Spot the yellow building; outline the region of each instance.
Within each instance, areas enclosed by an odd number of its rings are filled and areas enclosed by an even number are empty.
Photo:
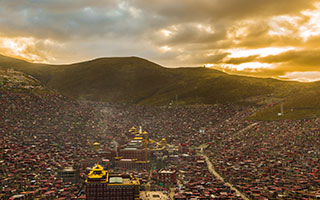
[[[100,200],[111,199],[118,199],[120,198],[124,200],[128,199],[129,200],[135,199],[139,199],[140,185],[139,180],[131,175],[112,174],[105,170],[101,165],[97,164],[90,172],[86,181],[86,199],[89,200],[102,199]]]

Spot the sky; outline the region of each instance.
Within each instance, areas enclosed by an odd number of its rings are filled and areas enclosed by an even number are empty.
[[[135,56],[142,57],[166,67],[185,67],[204,66],[235,74],[263,77],[269,77],[308,82],[320,80],[320,0],[148,0],[0,0],[0,54],[15,57],[34,62],[57,64],[78,62],[101,57],[124,56]]]

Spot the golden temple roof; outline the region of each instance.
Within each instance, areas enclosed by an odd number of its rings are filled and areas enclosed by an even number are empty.
[[[106,170],[104,170],[104,168],[100,165],[97,163],[93,168],[88,175],[88,180],[87,178],[86,182],[106,182],[108,178],[108,174]]]
[[[133,138],[135,139],[133,140],[143,140],[143,137],[137,136]]]
[[[108,185],[140,185],[140,183],[138,179],[133,177],[130,173],[130,178],[124,178],[120,176],[112,176],[112,174],[109,178],[109,174],[107,170],[103,170],[105,169],[100,165],[97,163],[92,169],[88,175],[88,177],[86,181],[86,183],[105,183]]]

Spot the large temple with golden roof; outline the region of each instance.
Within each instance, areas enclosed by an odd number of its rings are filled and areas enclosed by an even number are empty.
[[[90,172],[86,181],[86,196],[87,200],[109,200],[113,199],[132,200],[139,199],[140,183],[138,179],[133,177],[131,174],[114,174],[110,173],[104,169],[100,164],[96,164]]]

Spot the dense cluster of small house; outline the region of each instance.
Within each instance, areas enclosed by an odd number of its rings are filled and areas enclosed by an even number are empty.
[[[0,98],[0,122],[0,147],[1,151],[0,158],[0,169],[1,177],[0,182],[1,198],[7,199],[12,196],[19,199],[22,196],[32,199],[41,198],[53,198],[68,199],[75,198],[81,186],[80,182],[74,183],[64,181],[58,174],[66,167],[80,168],[80,165],[97,156],[88,143],[92,142],[99,136],[91,133],[101,132],[94,127],[95,122],[91,120],[94,113],[86,107],[82,106],[75,102],[60,95],[54,94],[45,94],[21,93],[6,91],[1,91]]]
[[[236,193],[209,172],[203,157],[198,154],[201,150],[209,157],[214,167],[227,181],[231,183],[247,196],[253,199],[320,199],[320,118],[304,120],[284,120],[272,122],[258,122],[246,120],[254,111],[254,107],[247,107],[232,105],[214,105],[168,106],[158,107],[103,103],[80,103],[56,93],[47,93],[17,92],[1,88],[0,97],[0,181],[1,199],[68,199],[85,198],[83,191],[83,180],[87,173],[86,169],[102,158],[93,145],[98,140],[102,149],[109,149],[113,140],[120,144],[124,143],[123,133],[128,131],[132,126],[142,126],[153,139],[165,138],[168,145],[166,154],[159,154],[158,159],[165,163],[161,165],[163,175],[154,168],[154,177],[150,181],[152,190],[169,190],[167,186],[175,188],[173,196],[177,199],[206,199],[210,198],[225,199],[242,199]],[[78,170],[79,177],[71,172],[69,179],[63,178],[62,172],[67,167]],[[134,172],[142,182],[147,182],[148,170]]]

